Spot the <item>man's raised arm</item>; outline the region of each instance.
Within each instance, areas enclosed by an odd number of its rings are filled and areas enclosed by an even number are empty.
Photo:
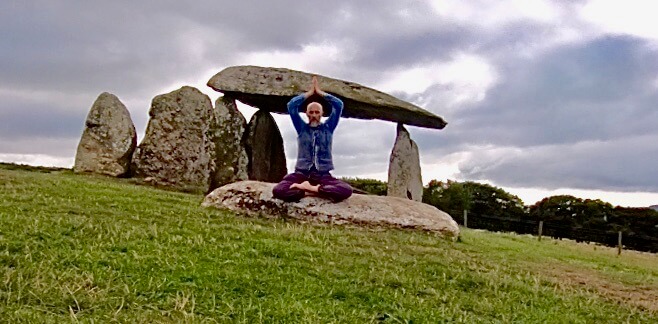
[[[293,125],[299,135],[303,127],[304,123],[303,119],[299,116],[299,108],[302,104],[306,98],[305,93],[292,98],[287,105],[288,112],[292,121]]]
[[[313,84],[307,92],[300,94],[294,97],[288,102],[287,106],[288,112],[295,128],[298,134],[300,133],[304,125],[304,121],[299,115],[299,109],[305,100],[315,93],[315,85],[317,84],[317,80],[315,76],[313,76]]]
[[[341,116],[344,105],[342,101],[338,98],[330,94],[325,92],[320,89],[316,78],[314,76],[313,81],[313,86],[314,92],[322,96],[331,106],[332,110],[328,119],[325,124],[331,131],[335,130],[338,124],[339,120]]]
[[[338,98],[330,94],[326,93],[325,92],[324,99],[328,101],[332,107],[332,111],[328,119],[325,123],[330,130],[333,131],[335,130],[341,117],[344,105],[342,101]]]

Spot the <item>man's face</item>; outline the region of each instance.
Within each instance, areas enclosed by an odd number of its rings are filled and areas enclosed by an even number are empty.
[[[313,102],[307,105],[306,114],[308,118],[309,122],[309,124],[315,124],[320,123],[323,112],[323,110],[322,105],[316,102]]]

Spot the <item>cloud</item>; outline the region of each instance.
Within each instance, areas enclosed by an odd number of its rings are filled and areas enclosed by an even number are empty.
[[[58,157],[50,155],[44,154],[6,154],[0,153],[0,161],[11,163],[42,166],[49,167],[62,167],[69,168],[73,166],[74,162],[74,158],[69,156],[65,157]]]
[[[62,137],[38,136],[26,137],[15,139],[0,138],[0,152],[9,152],[7,153],[0,153],[6,156],[11,156],[20,155],[24,158],[28,156],[34,156],[36,158],[40,156],[49,156],[59,160],[62,158],[73,161],[82,132],[75,138]]]
[[[658,5],[650,1],[632,0],[621,2],[616,1],[594,0],[588,2],[580,7],[579,14],[582,19],[600,28],[601,32],[620,35],[627,35],[658,41],[658,24],[653,13],[658,9]]]
[[[564,8],[570,4],[566,2],[558,3],[542,0],[515,0],[503,2],[497,1],[471,1],[467,2],[455,0],[448,1],[429,1],[430,5],[434,9],[436,13],[453,21],[474,24],[484,27],[491,28],[522,20],[532,21],[536,23],[550,23],[558,21],[562,18]]]
[[[447,62],[435,62],[431,64],[425,64],[409,68],[400,68],[383,73],[382,77],[383,81],[377,88],[387,92],[395,93],[404,92],[411,95],[408,100],[422,106],[429,106],[431,96],[412,96],[426,92],[429,88],[446,87],[450,92],[450,98],[442,103],[449,108],[462,103],[470,101],[475,102],[483,100],[488,89],[495,83],[497,76],[495,68],[482,57],[464,53],[457,53]]]
[[[20,93],[12,94],[3,94],[0,91],[0,95],[4,100],[0,102],[0,138],[6,141],[32,137],[33,138],[51,137],[58,138],[74,138],[80,136],[84,125],[85,115],[71,108],[65,100],[49,102],[48,98],[58,96],[45,96],[37,92],[33,94],[33,97],[27,97]],[[0,146],[0,152],[8,152],[3,150]],[[70,99],[75,102],[75,97]]]
[[[450,124],[442,131],[407,127],[421,150],[425,181],[430,177],[453,177],[464,180],[483,179],[510,186],[554,188],[568,186],[593,189],[657,191],[655,177],[642,175],[655,174],[656,147],[649,141],[657,135],[658,49],[650,2],[560,1],[372,1],[299,2],[295,1],[198,1],[193,4],[153,0],[134,2],[0,2],[0,153],[3,157],[32,154],[62,157],[73,155],[87,114],[96,97],[104,90],[116,94],[129,109],[140,138],[145,130],[151,98],[190,83],[214,99],[219,95],[204,85],[210,76],[229,65],[251,64],[299,69],[355,82],[383,90],[417,104],[445,118]],[[334,152],[337,175],[385,177],[396,128],[393,123],[344,119],[336,132]],[[276,115],[292,167],[296,152],[294,131],[285,115]]]
[[[654,164],[658,156],[658,144],[655,140],[655,136],[643,136],[607,141],[590,141],[573,144],[551,145],[522,149],[511,147],[484,147],[473,150],[470,158],[459,166],[461,173],[468,179],[488,179],[500,185],[516,187],[531,187],[549,189],[567,188],[590,189],[599,189],[613,191],[658,191],[658,171]]]

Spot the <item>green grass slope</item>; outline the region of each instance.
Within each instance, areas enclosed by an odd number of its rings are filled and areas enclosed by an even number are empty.
[[[463,230],[459,242],[444,241],[433,234],[403,230],[303,224],[294,221],[250,218],[199,206],[203,196],[161,190],[132,184],[130,180],[78,175],[66,170],[18,167],[0,164],[0,322],[209,322],[345,322],[424,323],[447,322],[546,322],[555,323],[652,322],[658,320],[658,256],[627,251],[618,257],[613,249],[523,236]]]

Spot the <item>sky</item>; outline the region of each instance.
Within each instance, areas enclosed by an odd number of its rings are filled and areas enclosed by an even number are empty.
[[[658,203],[658,63],[658,20],[654,19],[657,5],[650,1],[551,1],[529,0],[491,1],[480,0],[430,1],[381,0],[345,1],[149,1],[0,1],[0,161],[71,168],[89,109],[99,94],[106,91],[117,95],[128,108],[141,141],[146,128],[151,98],[187,85],[194,86],[214,100],[221,95],[205,85],[216,72],[233,65],[255,65],[295,69],[359,83],[413,103],[444,118],[449,123],[443,131],[407,126],[419,148],[423,181],[438,180],[477,181],[501,187],[530,205],[545,197],[560,194],[607,201],[615,205],[644,207]],[[386,180],[396,124],[373,120],[342,119],[334,137],[334,175]],[[296,154],[295,133],[287,115],[274,115],[284,138],[289,170],[294,166]],[[239,109],[248,120],[256,109],[240,104]]]

